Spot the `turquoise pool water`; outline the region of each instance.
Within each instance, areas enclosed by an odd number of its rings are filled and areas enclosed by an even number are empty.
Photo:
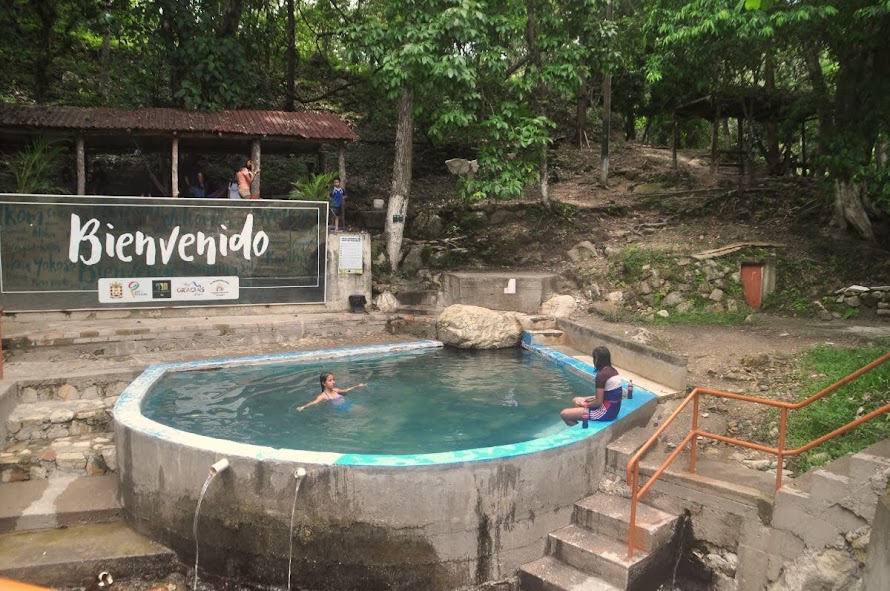
[[[147,393],[141,412],[148,418],[176,429],[220,439],[279,448],[366,454],[409,454],[454,451],[517,443],[554,433],[564,429],[557,413],[576,395],[592,393],[593,383],[523,348],[488,351],[447,348],[280,363],[249,364],[202,370],[166,373]],[[319,374],[324,371],[334,372],[339,389],[364,381],[368,386],[348,393],[349,404],[338,407],[325,403],[297,412],[294,407],[310,402],[320,391]]]

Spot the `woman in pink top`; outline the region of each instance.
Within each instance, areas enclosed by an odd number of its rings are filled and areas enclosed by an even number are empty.
[[[247,160],[244,167],[236,173],[239,194],[242,199],[258,198],[250,194],[250,186],[256,176],[260,173],[259,169],[254,171],[252,160]]]

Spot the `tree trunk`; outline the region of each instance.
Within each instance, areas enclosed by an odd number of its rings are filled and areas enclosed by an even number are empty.
[[[780,174],[782,170],[782,162],[780,154],[778,133],[779,133],[777,121],[770,117],[766,124],[766,157],[768,168],[772,174]],[[765,85],[767,92],[771,93],[775,92],[775,61],[772,54],[773,48],[769,47],[766,55],[764,69]]]
[[[609,160],[609,147],[611,127],[611,72],[604,72],[603,87],[603,135],[601,143],[601,158],[600,183],[604,186],[608,186]],[[611,21],[613,14],[612,0],[607,0],[605,21]]]
[[[538,30],[537,25],[538,0],[526,0],[527,19],[525,32],[530,61],[534,67],[534,74],[538,81],[530,96],[529,107],[536,114],[543,114],[543,95],[544,87],[540,77],[542,68],[541,48],[538,42],[537,34]],[[540,154],[541,186],[542,204],[549,208],[549,188],[547,184],[546,174],[547,162],[546,147],[542,147]]]
[[[542,202],[546,208],[550,208],[549,180],[548,176],[549,174],[548,157],[547,148],[544,146],[541,150],[541,182]]]
[[[108,16],[112,9],[112,5],[110,1],[106,0],[104,6],[104,10],[106,14],[106,24],[101,47],[100,56],[101,71],[99,81],[99,94],[103,100],[107,100],[110,81],[110,55],[111,27],[107,24],[109,19]]]
[[[397,271],[401,260],[401,251],[408,200],[410,192],[412,174],[413,140],[413,90],[409,87],[405,87],[397,103],[397,125],[394,152],[393,176],[391,193],[389,201],[385,226],[387,253],[391,266],[392,271]]]
[[[53,44],[55,36],[55,28],[58,18],[57,2],[53,1],[34,2],[39,22],[38,44],[34,66],[35,84],[35,99],[39,102],[45,101],[49,92],[50,82],[50,68],[53,61]]]
[[[285,111],[293,111],[295,107],[295,75],[297,56],[295,41],[295,13],[294,0],[287,0],[286,6],[287,10],[288,44],[286,55],[286,92]]]
[[[834,221],[842,229],[847,229],[848,225],[853,227],[864,239],[875,240],[871,222],[868,217],[864,201],[865,187],[860,183],[843,180],[835,180],[835,212]]]
[[[587,117],[590,100],[590,91],[588,81],[585,79],[581,84],[579,89],[576,109],[577,133],[578,144],[579,148],[584,148],[588,144],[586,130]]]
[[[825,140],[833,132],[833,122],[831,112],[832,106],[827,85],[822,70],[820,58],[820,48],[814,43],[803,42],[803,55],[817,107],[819,126],[816,136],[817,144],[816,150],[811,150],[806,160],[815,164],[810,167],[813,176],[819,176],[822,172],[816,168],[819,154],[825,152]]]
[[[217,38],[222,38],[234,36],[239,25],[243,7],[244,0],[227,0],[220,23],[216,31]]]

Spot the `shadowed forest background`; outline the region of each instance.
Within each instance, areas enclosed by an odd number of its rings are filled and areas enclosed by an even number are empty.
[[[890,203],[890,174],[886,165],[890,97],[890,6],[884,1],[670,0],[372,0],[359,2],[278,0],[2,0],[0,58],[7,65],[0,83],[0,100],[8,103],[95,106],[328,111],[337,113],[355,128],[362,140],[350,163],[353,197],[388,197],[388,214],[405,214],[417,172],[455,156],[478,160],[479,170],[472,178],[455,179],[455,196],[469,203],[534,197],[550,207],[550,184],[558,179],[557,147],[594,150],[599,158],[583,170],[591,182],[606,188],[610,182],[610,146],[625,140],[670,147],[748,151],[763,173],[777,177],[804,176],[831,208],[829,223],[867,242],[884,242]],[[71,192],[70,146],[47,139],[46,145],[3,146],[2,190],[52,193]],[[91,192],[149,193],[148,172],[163,169],[165,155],[144,153],[135,142],[131,153],[93,155],[88,162]],[[321,171],[312,159],[294,157],[264,161],[264,197],[283,196]],[[722,97],[728,105],[759,97],[776,106],[770,117],[700,118],[676,110],[704,96]],[[238,155],[199,161],[200,155],[185,155],[186,166],[203,167],[217,186],[228,180]],[[387,222],[387,255],[397,268],[403,231]]]

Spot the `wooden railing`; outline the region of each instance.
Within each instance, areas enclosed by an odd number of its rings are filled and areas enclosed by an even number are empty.
[[[782,486],[783,459],[788,456],[797,456],[878,416],[890,412],[890,402],[817,439],[796,449],[785,449],[788,412],[807,406],[875,368],[890,360],[890,352],[815,394],[797,403],[791,403],[703,388],[695,388],[671,415],[634,455],[627,464],[626,477],[631,490],[630,526],[628,538],[628,559],[635,553],[635,531],[636,509],[640,498],[645,494],[668,467],[685,449],[691,442],[688,472],[695,473],[697,442],[698,438],[706,438],[756,450],[777,456],[776,481],[776,491]],[[779,408],[781,412],[777,447],[772,447],[699,430],[698,424],[700,400],[702,395],[739,400]],[[662,464],[649,478],[645,485],[639,488],[639,470],[641,459],[673,421],[692,403],[692,422],[690,431]]]

